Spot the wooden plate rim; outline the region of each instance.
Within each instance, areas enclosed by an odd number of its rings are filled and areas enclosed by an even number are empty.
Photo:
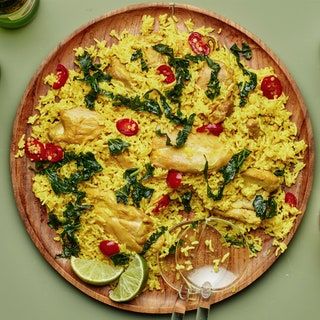
[[[37,80],[42,70],[50,59],[52,59],[61,48],[79,33],[92,25],[112,16],[127,12],[148,8],[173,8],[172,4],[164,3],[142,4],[136,4],[117,9],[90,21],[82,26],[78,28],[62,41],[58,45],[54,51],[45,58],[29,82],[27,88],[22,97],[14,119],[10,151],[10,170],[13,190],[19,213],[29,235],[41,254],[45,259],[60,275],[74,286],[91,297],[106,304],[128,311],[141,312],[141,306],[128,303],[123,304],[115,303],[94,291],[81,282],[76,280],[58,264],[45,247],[34,229],[25,212],[25,209],[19,198],[19,194],[14,186],[14,163],[16,162],[15,153],[16,147],[13,142],[13,136],[19,124],[19,113],[21,108],[24,104],[30,90]],[[309,138],[308,155],[310,172],[313,172],[314,164],[314,142],[311,123],[306,106],[296,83],[285,66],[273,52],[256,36],[241,26],[218,14],[209,10],[202,9],[195,6],[184,4],[174,4],[174,8],[177,8],[202,14],[225,23],[244,34],[259,45],[275,63],[287,78],[298,100],[304,115],[305,123],[307,127],[307,134]],[[301,214],[297,219],[293,228],[286,239],[287,245],[291,240],[301,222],[303,216],[307,206],[307,200],[310,194],[313,182],[313,175],[311,175],[307,181],[305,189],[306,191],[302,200]],[[170,313],[171,309],[167,307],[162,309],[158,307],[155,308],[148,306],[142,313]],[[261,273],[257,275],[253,281],[239,288],[239,291],[243,289],[258,279],[277,259],[268,261]],[[188,308],[189,311],[195,308]]]

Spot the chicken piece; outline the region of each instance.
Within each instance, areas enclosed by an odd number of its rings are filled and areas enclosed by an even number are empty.
[[[149,234],[152,230],[152,223],[149,217],[143,212],[133,206],[125,205],[117,202],[113,191],[109,190],[105,191],[95,188],[86,189],[87,195],[93,205],[93,211],[96,215],[97,223],[104,229],[105,233],[110,235],[116,239],[120,244],[126,244],[127,248],[138,253],[142,251],[142,246],[145,242]]]
[[[206,64],[205,63],[203,67],[200,71],[198,75],[198,79],[197,79],[196,83],[201,89],[206,90],[211,77],[211,73],[212,69]],[[228,87],[232,84],[232,80],[233,74],[232,70],[228,69],[227,68],[224,63],[220,62],[219,63],[220,67],[220,71],[218,73],[218,79],[220,83],[223,83]]]
[[[260,129],[258,120],[256,119],[248,119],[247,123],[246,123],[248,130],[250,139],[251,138],[256,138],[258,137],[260,133]]]
[[[252,202],[248,201],[250,200],[244,199],[240,199],[236,201],[231,204],[231,205],[232,208],[241,209],[239,208],[243,209],[254,210]]]
[[[124,65],[120,62],[118,58],[112,56],[110,64],[107,69],[107,70],[113,78],[122,82],[127,87],[131,88],[132,84],[132,80],[133,81],[129,71],[126,69]]]
[[[61,111],[60,116],[60,122],[58,123],[50,130],[49,135],[50,139],[54,142],[63,142],[75,144],[81,144],[95,139],[100,134],[104,127],[103,123],[102,125],[103,120],[102,116],[98,113],[87,109],[82,107],[77,107],[75,108]]]
[[[221,103],[215,103],[211,105],[211,112],[208,116],[211,123],[218,123],[224,121],[225,118],[232,113],[234,106],[232,96],[232,91],[230,90],[225,100]],[[210,80],[212,70],[205,64],[199,73],[199,75],[196,84],[205,91]],[[220,62],[219,64],[221,68],[218,74],[218,79],[220,83],[222,83],[228,87],[232,86],[232,79],[233,75],[232,70],[227,69],[225,65]]]
[[[257,217],[255,212],[256,211],[243,208],[233,208],[226,211],[225,211],[214,209],[213,212],[214,213],[226,218],[230,218],[239,221],[257,226],[261,224],[261,218]]]
[[[213,124],[219,123],[224,121],[226,117],[230,115],[233,111],[234,105],[232,98],[232,92],[230,91],[226,99],[223,103],[215,104],[211,105],[212,111],[208,116],[210,123],[215,123]]]
[[[199,133],[191,133],[188,138],[185,144],[182,148],[177,148],[170,146],[166,146],[166,137],[155,137],[152,144],[151,163],[156,166],[161,168],[178,170],[181,172],[191,172],[198,173],[203,171],[205,164],[205,156],[208,161],[208,170],[215,171],[228,163],[232,156],[232,152],[223,144],[220,141],[218,137],[211,135],[206,135]],[[169,134],[169,138],[174,142],[177,134],[177,132]]]
[[[152,68],[156,68],[161,65],[166,64],[166,62],[163,56],[152,48],[153,47],[147,47],[144,52],[147,65]]]
[[[251,168],[248,169],[242,173],[243,177],[247,182],[259,185],[260,186],[265,190],[270,193],[274,191],[279,188],[281,182],[280,179],[271,172],[266,170]]]

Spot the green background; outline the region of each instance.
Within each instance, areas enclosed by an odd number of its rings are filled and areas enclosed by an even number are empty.
[[[18,30],[8,30],[0,29],[0,65],[1,69],[0,88],[0,152],[1,156],[0,169],[0,193],[1,199],[0,224],[0,318],[12,320],[20,319],[29,320],[74,319],[81,320],[96,319],[170,319],[169,315],[160,316],[135,314],[114,309],[96,301],[83,294],[67,282],[47,264],[31,241],[18,214],[13,197],[9,171],[9,153],[12,125],[20,99],[31,77],[45,57],[66,37],[78,27],[96,17],[114,9],[137,2],[126,0],[111,1],[103,0],[42,0],[37,17],[30,25]],[[314,184],[307,211],[300,227],[288,249],[266,273],[252,285],[232,298],[213,306],[210,319],[247,320],[313,319],[319,317],[320,291],[319,200],[319,161],[314,174]],[[320,73],[320,0],[310,0],[299,1],[281,0],[207,0],[192,1],[184,2],[208,9],[226,17],[241,25],[259,37],[275,52],[288,68],[298,84],[307,105],[312,120],[316,147],[317,147],[320,130],[319,119]],[[188,313],[186,319],[193,319],[196,313]]]

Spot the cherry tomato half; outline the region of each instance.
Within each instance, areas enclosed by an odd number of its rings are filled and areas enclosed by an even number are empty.
[[[222,123],[218,123],[216,124],[210,124],[204,125],[200,127],[199,127],[195,130],[200,133],[206,132],[206,131],[216,136],[218,136],[222,133],[224,129],[223,128]]]
[[[175,81],[175,76],[170,66],[166,65],[160,65],[157,69],[158,73],[164,75],[166,78],[164,80],[165,83],[169,84]]]
[[[165,195],[161,197],[159,201],[158,201],[156,206],[153,210],[154,213],[158,213],[164,209],[168,206],[170,202],[170,198],[169,195]]]
[[[176,170],[169,170],[167,176],[166,180],[167,184],[169,187],[174,189],[179,187],[181,185],[182,179],[182,173]]]
[[[118,244],[118,243],[115,242],[111,240],[104,240],[100,242],[99,247],[100,251],[106,256],[109,257],[114,255],[120,252],[120,248]]]
[[[65,66],[61,64],[58,64],[56,68],[57,81],[52,85],[52,88],[55,89],[60,89],[66,82],[68,78],[69,74],[69,73]]]
[[[280,80],[276,77],[272,75],[270,76],[268,76],[263,79],[261,85],[261,89],[263,93],[263,95],[269,99],[273,99],[277,98],[282,94],[283,90]]]
[[[37,139],[33,138],[34,137],[29,137],[26,142],[25,145],[25,153],[28,158],[32,161],[42,161],[46,160],[46,153],[44,144]]]
[[[203,40],[203,36],[199,33],[197,32],[193,32],[189,35],[188,40],[189,44],[194,52],[197,54],[205,55],[209,55],[210,51],[210,46]]]
[[[64,156],[64,152],[62,148],[59,146],[52,143],[47,143],[44,145],[45,147],[46,160],[47,160],[53,163],[62,160]]]
[[[116,127],[119,132],[126,136],[131,136],[136,135],[139,129],[138,123],[135,121],[131,119],[127,118],[122,118],[124,119],[121,119],[116,122]]]
[[[297,206],[297,200],[296,196],[292,193],[290,192],[286,192],[285,197],[285,203],[289,204],[290,206],[295,207]]]

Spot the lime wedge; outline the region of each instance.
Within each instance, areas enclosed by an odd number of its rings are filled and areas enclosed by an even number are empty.
[[[114,290],[110,292],[109,297],[112,300],[118,302],[122,302],[131,300],[137,296],[141,292],[145,285],[147,281],[148,277],[148,267],[146,261],[141,255],[135,254],[129,263],[127,268],[121,275],[118,283]]]
[[[71,265],[72,269],[77,276],[82,280],[87,283],[95,285],[105,285],[115,280],[120,276],[123,271],[123,267],[110,265],[101,261],[95,260],[84,259],[71,256]]]

